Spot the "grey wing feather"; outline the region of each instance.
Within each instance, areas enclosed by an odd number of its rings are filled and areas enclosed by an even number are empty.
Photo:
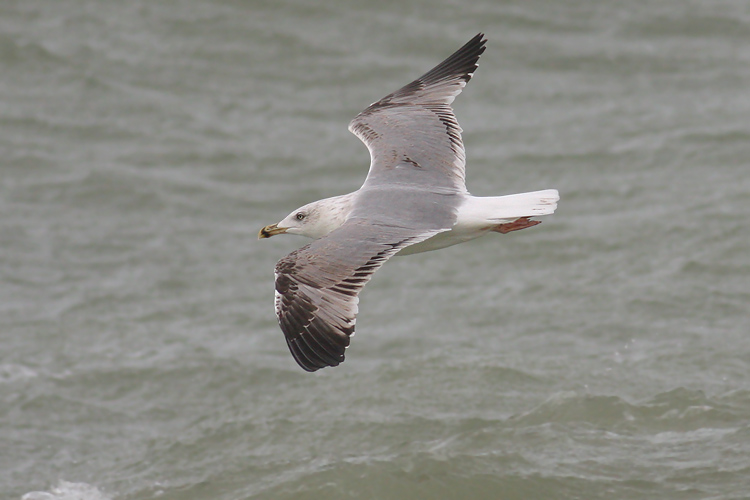
[[[484,52],[486,40],[481,32],[440,64],[416,80],[369,106],[350,123],[349,130],[364,142],[371,154],[371,164],[365,186],[384,182],[422,185],[437,189],[465,192],[465,152],[461,136],[461,129],[450,105],[473,75],[480,55]]]
[[[360,219],[353,219],[328,235],[291,253],[279,261],[276,267],[276,312],[279,323],[293,357],[302,368],[308,371],[314,371],[327,366],[335,366],[344,361],[344,353],[354,331],[358,306],[358,294],[377,269],[402,248],[425,240],[440,231],[418,231],[411,229],[379,226]]]

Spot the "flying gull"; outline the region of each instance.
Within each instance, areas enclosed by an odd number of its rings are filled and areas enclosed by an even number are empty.
[[[362,187],[355,192],[310,203],[294,211],[278,223],[260,229],[259,239],[285,233],[311,237],[314,241],[281,259],[275,267],[275,308],[279,323],[293,357],[302,368],[309,371],[340,364],[354,332],[358,305],[358,294],[376,270],[395,254],[404,255],[439,249],[474,239],[490,232],[506,233],[534,226],[541,223],[529,217],[553,214],[560,196],[554,189],[495,197],[473,197],[465,187],[465,153],[460,127],[450,105],[473,75],[487,41],[481,32],[440,64],[413,82],[372,104],[351,121],[349,128],[368,148],[371,158],[369,172]]]

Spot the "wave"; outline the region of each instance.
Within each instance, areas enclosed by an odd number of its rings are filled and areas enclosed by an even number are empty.
[[[20,500],[111,500],[112,497],[102,492],[95,486],[85,483],[71,482],[60,480],[57,485],[52,487],[47,491],[35,491],[24,494]]]

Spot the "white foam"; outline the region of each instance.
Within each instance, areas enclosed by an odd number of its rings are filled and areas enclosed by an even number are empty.
[[[39,374],[30,368],[21,365],[13,364],[0,364],[0,383],[11,383],[23,379],[34,378]]]
[[[27,493],[22,496],[20,500],[113,500],[110,496],[106,495],[95,486],[84,483],[77,483],[60,480],[57,485],[53,487],[48,491],[36,491]]]

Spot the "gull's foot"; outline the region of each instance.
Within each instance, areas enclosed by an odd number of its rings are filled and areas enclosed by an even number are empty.
[[[497,232],[504,234],[511,232],[535,226],[541,223],[541,221],[531,220],[527,217],[522,217],[511,223],[499,224],[491,230]]]

